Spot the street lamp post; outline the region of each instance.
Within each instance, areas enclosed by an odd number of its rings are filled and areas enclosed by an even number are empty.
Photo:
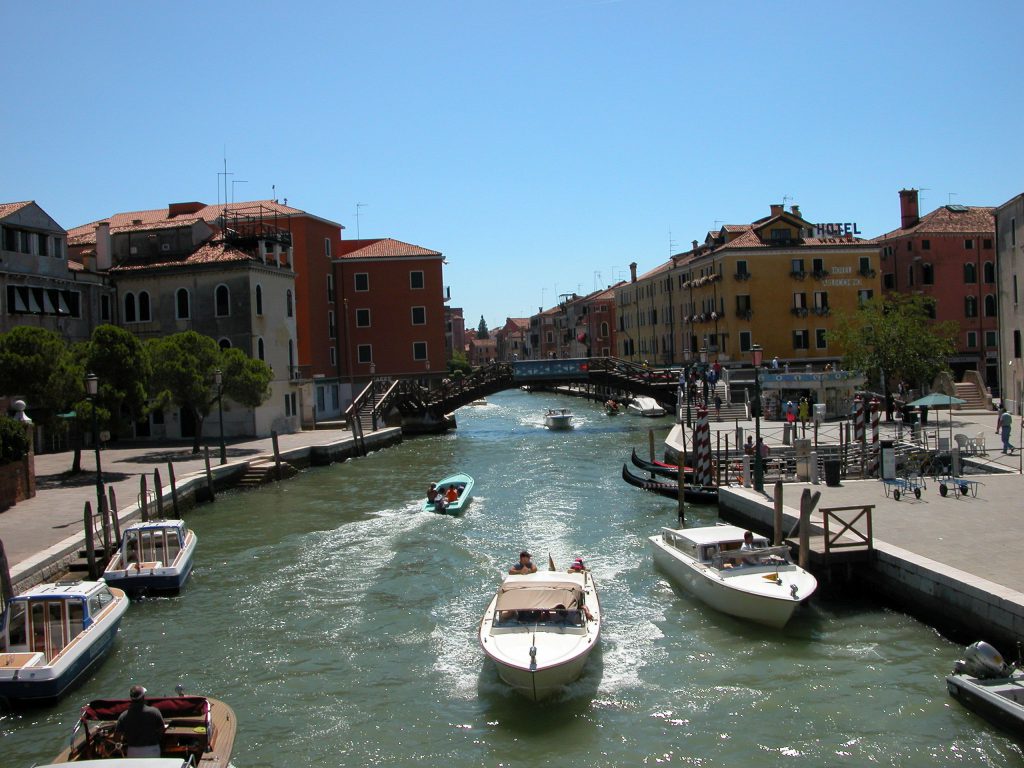
[[[755,380],[755,398],[754,403],[755,427],[754,487],[756,491],[763,492],[763,463],[760,431],[761,403],[761,385],[759,373],[763,358],[763,349],[758,343],[751,346],[752,361],[754,366]]]
[[[91,405],[92,419],[92,438],[94,446],[96,470],[97,514],[101,512],[105,494],[103,486],[99,437],[98,433],[96,404],[99,378],[93,373],[88,373],[84,380],[86,393]]]
[[[222,393],[223,373],[219,368],[214,371],[214,380],[217,390],[218,413],[219,431],[220,457],[220,465],[226,464],[226,447],[224,435],[222,400]]]
[[[703,406],[706,410],[708,407],[708,396],[709,394],[707,372],[708,373],[707,363],[708,359],[708,350],[706,346],[703,346],[700,351],[701,366],[702,370],[701,372],[703,383],[702,391],[703,393]]]

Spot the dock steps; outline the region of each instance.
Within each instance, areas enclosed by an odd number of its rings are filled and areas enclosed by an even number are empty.
[[[251,463],[244,474],[237,483],[238,488],[255,488],[277,479],[276,466],[273,461],[266,460]],[[291,477],[297,474],[297,469],[286,462],[281,462],[281,471],[282,479]]]

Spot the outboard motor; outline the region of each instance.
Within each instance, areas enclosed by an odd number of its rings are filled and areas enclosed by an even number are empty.
[[[954,673],[964,673],[982,679],[990,678],[1007,677],[1012,674],[1012,667],[1006,664],[1002,656],[993,646],[983,641],[977,641],[966,648],[964,655],[964,659],[957,661],[954,667]]]

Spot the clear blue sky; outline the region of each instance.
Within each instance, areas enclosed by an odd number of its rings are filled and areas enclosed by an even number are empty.
[[[785,197],[814,222],[856,222],[867,237],[899,226],[898,189],[923,187],[922,211],[947,203],[998,205],[1024,189],[1020,58],[1024,3],[1010,2],[695,3],[666,0],[549,0],[454,2],[419,0],[412,2],[4,2],[0,8],[6,88],[0,132],[5,148],[0,201],[35,199],[67,229],[117,211],[162,207],[171,201],[216,201],[225,148],[236,200],[277,197],[345,226],[363,237],[388,236],[444,252],[453,305],[463,307],[470,327],[483,315],[491,327],[552,305],[560,292],[589,292],[627,275],[631,260],[647,271],[677,251],[722,223],[749,223]]]

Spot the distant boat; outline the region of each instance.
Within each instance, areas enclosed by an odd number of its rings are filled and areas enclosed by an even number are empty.
[[[745,530],[735,525],[713,526],[681,529],[663,528],[660,534],[649,538],[655,564],[667,573],[681,587],[715,609],[739,618],[778,628],[786,624],[799,605],[815,593],[817,582],[813,575],[791,562],[787,546],[771,547],[765,537],[755,536],[752,549],[742,550]]]
[[[1006,663],[1000,653],[992,645],[980,640],[965,648],[964,658],[956,662],[952,674],[946,677],[947,691],[964,706],[996,725],[1013,733],[1019,738],[1024,737],[1024,671]]]
[[[436,512],[455,515],[461,513],[469,503],[471,499],[475,483],[472,477],[464,473],[457,473],[436,482],[435,487],[438,493],[436,501],[425,500],[423,506],[424,511]],[[453,487],[458,494],[456,499],[452,501],[446,500],[447,493]]]
[[[475,400],[474,400],[469,403],[470,406],[484,406],[488,405],[486,398],[480,398]]]
[[[645,471],[656,475],[674,480],[678,478],[678,465],[655,461],[645,460],[638,456],[635,447],[632,452],[631,459],[633,465]],[[689,467],[684,467],[684,479],[688,482],[692,482],[693,476],[693,468]]]
[[[628,469],[627,465],[622,464],[622,479],[634,486],[669,498],[678,499],[678,482],[673,480],[651,480],[635,475]],[[718,491],[717,487],[697,486],[690,484],[684,484],[685,501],[690,503],[708,505],[714,505],[718,503]]]
[[[648,417],[659,417],[665,415],[666,411],[654,398],[646,396],[634,396],[627,405],[628,412],[634,415],[638,415]]]
[[[154,768],[225,768],[229,766],[237,730],[235,712],[226,703],[210,697],[180,694],[175,696],[146,696],[145,703],[161,711],[166,725],[161,742],[161,758],[122,758],[123,746],[120,735],[114,732],[118,717],[130,707],[129,699],[100,699],[91,701],[83,708],[70,740],[70,746],[57,757],[54,765],[79,765],[88,761],[89,765],[131,768],[150,765]]]
[[[571,429],[573,425],[572,421],[573,415],[571,411],[563,408],[564,409],[550,409],[545,413],[544,420],[545,425],[548,429],[559,430]]]
[[[604,404],[606,415],[613,416],[620,415],[623,411],[623,409],[617,401],[613,399],[609,399]]]
[[[601,612],[596,587],[589,571],[566,573],[550,571],[524,575],[507,575],[486,610],[479,626],[479,638],[485,654],[496,664],[499,676],[516,691],[537,702],[550,697],[581,676],[588,656],[600,640]]]
[[[23,703],[43,703],[55,701],[103,660],[110,651],[122,617],[128,608],[129,600],[123,591],[100,581],[69,580],[39,585],[9,600],[3,613],[0,640],[5,651],[0,654],[0,701],[8,705]]]
[[[178,592],[191,574],[197,538],[193,531],[186,528],[184,521],[179,519],[142,522],[128,526],[123,532],[120,546],[104,570],[103,579],[106,583],[124,590],[130,595],[151,592]]]

